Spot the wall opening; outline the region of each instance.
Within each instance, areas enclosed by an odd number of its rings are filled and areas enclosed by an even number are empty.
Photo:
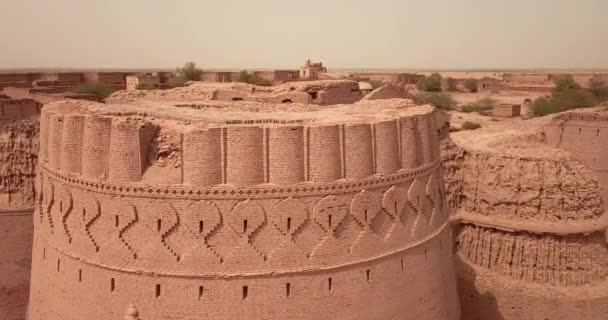
[[[161,286],[160,284],[156,284],[155,290],[155,294],[156,298],[159,298],[161,293]]]
[[[290,231],[291,227],[291,217],[288,217],[287,220],[287,231]]]
[[[82,271],[83,270],[79,269],[78,274],[78,281],[81,282],[82,282]]]
[[[330,213],[328,216],[328,225],[331,229],[332,225],[332,216]]]
[[[329,279],[328,277],[328,291],[330,291],[331,292],[333,288],[333,285],[332,280],[334,280],[330,277]]]
[[[119,225],[119,216],[117,215],[115,215],[115,227],[118,227]]]
[[[243,220],[243,232],[246,233],[247,231],[247,220],[245,220],[247,219]]]
[[[289,298],[290,296],[291,290],[290,290],[291,288],[290,283],[286,283],[286,297]]]
[[[199,221],[199,233],[203,233],[204,226],[204,222],[203,221]]]
[[[233,99],[232,97],[232,101],[243,101],[243,98],[238,97],[234,97]]]
[[[404,259],[401,259],[401,270],[404,271],[404,265],[405,267],[404,263]]]
[[[63,212],[63,202],[61,201],[59,202],[60,212]]]
[[[61,262],[59,258],[57,261],[57,271],[60,271],[60,266]]]
[[[46,258],[46,248],[43,248],[43,260],[47,259]]]
[[[82,210],[82,214],[83,222],[85,220],[86,216],[86,210],[84,207]]]
[[[203,286],[199,286],[198,300],[199,299],[200,301],[203,297],[204,292],[204,288]]]
[[[311,97],[313,99],[317,99],[318,95],[318,92],[312,91],[314,92],[308,92],[308,93]]]
[[[162,221],[163,220],[159,219],[157,221],[157,230],[159,233],[162,227]]]
[[[248,286],[243,286],[242,289],[242,296],[243,300],[246,300],[248,296]]]
[[[282,100],[282,103],[292,103],[292,100],[290,99],[286,99]]]
[[[367,282],[371,282],[371,271],[372,270],[368,269],[366,271],[366,276]]]
[[[115,290],[115,279],[113,278],[111,278],[110,285],[111,292],[114,292]]]

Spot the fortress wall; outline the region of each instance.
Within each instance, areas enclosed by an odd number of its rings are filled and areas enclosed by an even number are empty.
[[[284,93],[275,94],[270,97],[269,102],[280,103],[290,103],[311,104],[312,102],[312,98],[308,93],[302,92],[282,92]]]
[[[374,135],[375,167],[377,173],[382,174],[390,174],[391,172],[395,172],[401,168],[401,156],[399,152],[401,148],[399,131],[400,127],[398,121],[385,121],[372,125],[373,135]]]
[[[109,163],[109,155],[112,120],[108,118],[98,117],[86,117],[83,128],[82,157],[82,176],[89,178],[97,178],[108,177]],[[44,117],[41,121],[41,127],[45,122]],[[44,144],[43,140],[40,144]]]
[[[184,171],[191,173],[184,176],[184,184],[193,185],[205,186],[223,184],[223,178],[221,162],[221,152],[222,144],[220,139],[221,129],[210,129],[208,130],[193,130],[184,134],[183,153],[183,161]]]
[[[554,287],[522,281],[514,282],[483,269],[477,268],[466,262],[456,258],[458,268],[459,286],[459,291],[461,299],[462,319],[506,319],[527,320],[540,319],[563,320],[577,319],[602,320],[608,312],[608,299],[604,293],[607,291],[606,285],[592,285],[580,288],[572,287]]]
[[[317,98],[314,102],[320,105],[349,104],[356,102],[360,100],[363,96],[358,86],[358,82],[344,81],[329,84],[321,89],[318,93]]]
[[[365,263],[335,270],[272,276],[256,276],[223,279],[217,278],[157,277],[148,275],[117,272],[78,261],[51,248],[46,249],[45,259],[39,253],[36,258],[33,282],[36,288],[44,288],[48,296],[33,295],[30,303],[41,307],[30,311],[30,319],[53,319],[61,314],[62,320],[93,319],[123,319],[128,305],[132,302],[138,310],[141,319],[182,319],[186,317],[196,318],[256,320],[267,317],[274,319],[324,319],[351,320],[388,319],[458,319],[459,306],[453,301],[453,297],[443,293],[445,285],[454,282],[454,272],[444,266],[451,266],[449,258],[449,233],[444,233],[437,239],[378,262]],[[156,310],[164,310],[165,315],[161,318]],[[60,290],[66,286],[79,289],[71,290]],[[100,303],[109,307],[99,308]],[[48,313],[49,307],[56,311]]]
[[[448,201],[452,210],[452,221],[459,224],[455,231],[459,286],[464,319],[560,319],[581,318],[598,320],[605,318],[608,287],[606,264],[608,258],[605,231],[608,223],[602,203],[606,200],[601,177],[592,166],[605,141],[596,140],[601,131],[588,124],[568,127],[555,122],[544,128],[547,146],[537,144],[538,154],[547,154],[553,157],[517,155],[500,150],[476,150],[448,140],[441,144]],[[568,146],[570,156],[551,147]]]
[[[34,202],[34,182],[39,150],[38,137],[39,132],[38,119],[41,105],[34,100],[24,99],[22,100],[0,100],[0,158],[0,251],[2,255],[2,261],[0,265],[0,319],[13,320],[24,319],[28,298],[33,230],[32,217]]]
[[[238,101],[247,100],[250,94],[248,92],[236,90],[214,90],[212,94],[211,100],[228,101]]]
[[[504,232],[478,226],[465,224],[460,226],[457,232],[456,246],[460,256],[476,266],[493,271],[498,274],[513,279],[553,286],[581,286],[602,281],[608,276],[608,255],[605,254],[607,249],[605,237],[601,231],[588,236],[579,234],[566,236],[542,235],[524,232]]]
[[[92,142],[109,136],[108,155],[101,152],[95,162],[110,164],[87,169],[83,161],[81,176],[47,161],[41,165],[36,228],[30,320],[111,319],[123,317],[127,305],[133,301],[143,319],[176,319],[205,317],[217,319],[256,319],[270,315],[272,319],[434,319],[458,319],[459,315],[452,264],[452,242],[438,159],[429,158],[413,168],[402,170],[399,150],[387,150],[400,147],[399,119],[380,123],[355,123],[312,126],[297,124],[238,124],[207,128],[168,127],[150,120],[124,120],[118,117],[85,115],[83,126],[82,158],[91,157]],[[165,144],[179,139],[181,147],[169,164],[160,167],[152,160],[142,167],[159,175],[180,172],[184,183],[141,182],[140,150],[154,150],[159,137],[141,140],[142,128],[157,126]],[[56,119],[73,117],[59,113],[47,119],[49,130],[56,125]],[[437,145],[434,134],[427,133],[426,149]],[[433,112],[415,116],[419,119],[434,119]],[[385,158],[377,158],[378,150],[384,150]],[[110,173],[105,180],[99,178],[107,169]],[[383,175],[375,175],[381,166]]]
[[[36,101],[31,99],[0,99],[0,126],[2,126],[16,120],[27,118],[34,116],[39,115],[42,105]]]
[[[393,98],[407,99],[408,95],[404,85],[392,84],[386,84],[386,85],[379,87],[363,97],[363,100],[392,99]]]
[[[507,83],[526,84],[546,84],[551,82],[551,78],[549,74],[534,74],[504,73],[503,76],[503,81]]]
[[[571,153],[593,171],[603,189],[602,196],[604,204],[608,203],[608,143],[608,116],[590,113],[590,114],[573,112],[561,114],[555,117],[552,123],[544,127],[543,131],[548,144],[554,147],[568,151]]]
[[[490,216],[498,225],[500,221],[527,221],[522,225],[547,227],[552,223],[567,222],[578,223],[593,222],[603,214],[601,207],[602,193],[600,186],[593,172],[577,161],[566,161],[559,159],[529,159],[467,150],[447,141],[442,147],[442,154],[446,175],[446,184],[448,191],[448,201],[455,214],[458,210],[468,216]]]
[[[265,133],[266,138],[265,141],[268,151],[268,170],[267,182],[275,184],[291,184],[305,182],[304,147],[304,127],[293,127],[280,127],[266,128]]]

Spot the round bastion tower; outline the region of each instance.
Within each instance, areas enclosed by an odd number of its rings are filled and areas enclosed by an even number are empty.
[[[440,115],[429,106],[414,106],[407,100],[387,100],[329,107],[210,102],[203,104],[140,103],[107,105],[78,102],[51,103],[42,110],[40,154],[29,320],[124,319],[125,315],[143,320],[166,319],[227,319],[442,320],[460,319],[452,259],[452,245],[438,145]]]

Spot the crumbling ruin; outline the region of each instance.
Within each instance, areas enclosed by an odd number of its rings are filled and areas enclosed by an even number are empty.
[[[356,81],[345,80],[319,80],[311,81],[291,82],[273,87],[251,85],[242,83],[217,83],[191,82],[185,87],[181,87],[165,90],[143,90],[115,92],[105,100],[110,103],[117,103],[139,101],[195,101],[206,100],[229,101],[247,101],[277,103],[291,103],[324,105],[347,104],[358,102],[363,96]]]
[[[409,99],[408,92],[403,84],[389,83],[378,88],[372,91],[363,98],[363,100],[369,100],[390,99],[398,98],[403,99]]]
[[[457,268],[459,275],[459,291],[463,320],[484,319],[520,320],[525,319],[580,319],[593,320],[605,319],[608,312],[608,258],[606,230],[608,222],[605,212],[607,199],[605,166],[608,147],[608,113],[601,109],[591,109],[526,121],[513,120],[490,125],[483,129],[452,134],[452,141],[445,142],[442,148],[449,202],[453,210],[451,219],[456,227]]]
[[[413,106],[409,100],[388,100],[330,107],[292,104],[228,103],[224,109],[194,102],[178,106],[165,103],[108,104],[61,102],[46,105],[41,116],[41,147],[36,206],[32,282],[29,316],[31,320],[100,319],[263,319],[333,319],[340,320],[399,319],[459,319],[459,310],[452,264],[452,241],[439,156],[439,137],[446,120],[429,106]]]
[[[2,257],[0,264],[0,319],[12,320],[17,319],[24,319],[29,290],[32,239],[33,235],[32,216],[34,204],[34,179],[37,165],[38,143],[38,117],[41,105],[32,99],[0,99],[0,250]]]

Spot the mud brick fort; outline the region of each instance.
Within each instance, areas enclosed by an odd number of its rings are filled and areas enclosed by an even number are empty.
[[[606,191],[606,161],[608,146],[608,113],[604,107],[586,110],[569,112],[519,123],[497,125],[475,133],[455,133],[442,147],[446,176],[448,201],[453,211],[451,219],[455,224],[457,265],[463,319],[605,319],[608,312],[608,263],[606,202],[608,195]]]
[[[450,123],[463,122],[464,113],[446,113],[408,99],[421,74],[362,72],[336,78],[320,63],[307,61],[300,70],[253,71],[273,86],[262,86],[235,82],[239,74],[231,71],[203,71],[202,80],[175,87],[172,73],[92,72],[0,74],[0,285],[0,320],[194,319],[491,320],[604,320],[608,312],[608,191],[608,105],[525,120],[521,118],[531,91],[542,94],[552,89],[552,75],[539,73],[446,73],[460,84],[472,77],[479,79],[479,91],[510,90],[525,92],[497,103],[480,130],[451,132]],[[109,83],[115,91],[101,103],[64,92],[78,83]],[[573,79],[583,87],[605,74],[576,74]],[[144,83],[152,90],[137,90]]]
[[[59,102],[46,105],[41,115],[41,143],[31,289],[29,319],[122,319],[127,309],[145,319],[209,318],[214,319],[323,319],[458,319],[458,304],[452,263],[452,243],[439,152],[439,133],[446,118],[429,106],[413,106],[409,100],[385,100],[327,107],[252,103],[172,105],[167,103],[111,104]]]

